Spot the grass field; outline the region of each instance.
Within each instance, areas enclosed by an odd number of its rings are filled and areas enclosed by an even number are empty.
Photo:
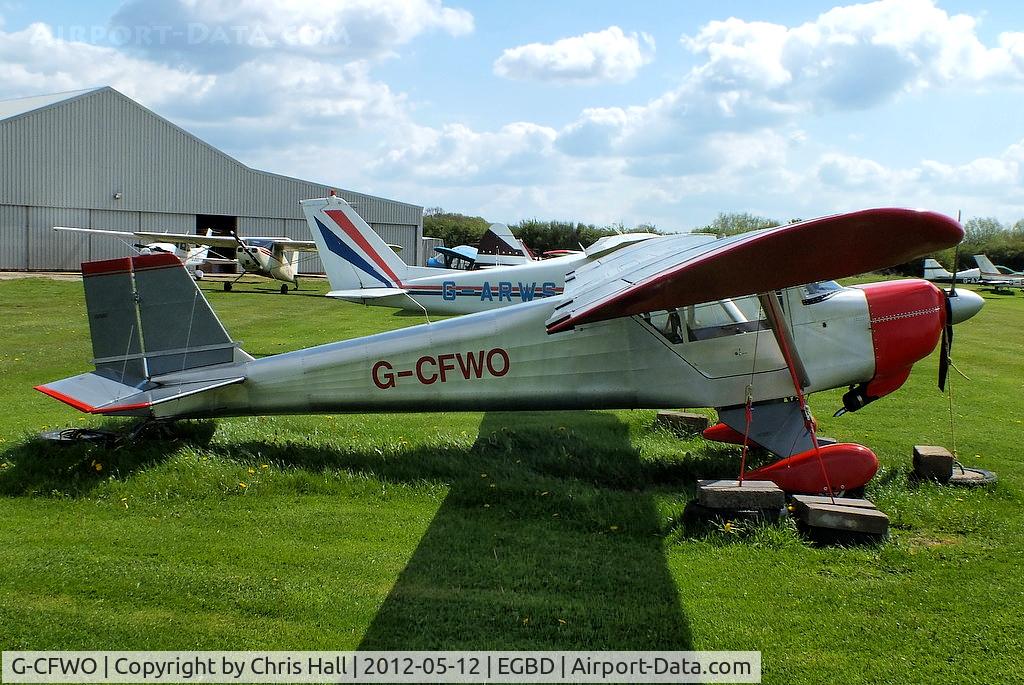
[[[31,437],[46,426],[104,425],[32,390],[32,385],[88,370],[89,344],[80,283],[28,279],[0,282],[0,398],[0,646],[4,649],[734,649],[763,651],[764,683],[1018,682],[1024,672],[1024,560],[1021,438],[1024,434],[1024,297],[988,295],[983,313],[958,328],[954,358],[971,382],[953,374],[957,450],[965,463],[995,470],[1001,479],[993,490],[965,490],[907,483],[912,444],[951,444],[947,398],[935,389],[936,356],[919,364],[905,388],[855,414],[833,419],[841,391],[816,395],[812,401],[824,434],[869,445],[884,464],[867,493],[892,519],[890,540],[872,546],[820,547],[803,540],[792,525],[688,529],[678,519],[698,477],[735,476],[739,452],[694,438],[683,442],[653,427],[654,411],[319,416],[222,420],[183,425],[169,443],[142,442],[110,453],[90,447],[46,448]],[[257,356],[419,323],[420,318],[297,294],[277,295],[268,283],[225,292],[203,286],[230,333]]]

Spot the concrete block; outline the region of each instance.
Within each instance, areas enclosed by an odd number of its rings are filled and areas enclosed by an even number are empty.
[[[678,435],[685,436],[698,434],[710,426],[709,421],[707,417],[699,414],[687,412],[671,410],[662,410],[657,413],[656,422],[660,425],[670,430]]]
[[[947,484],[968,487],[979,487],[993,484],[997,481],[997,477],[995,473],[991,471],[977,468],[954,465],[953,473]]]
[[[954,459],[952,454],[945,448],[940,446],[916,445],[913,449],[913,466],[915,475],[922,479],[933,480],[943,483],[948,482],[952,476]]]
[[[860,508],[865,509],[877,509],[873,502],[862,498],[837,497],[834,500],[835,504],[846,507]],[[794,504],[833,504],[833,498],[827,496],[813,495],[794,495],[792,498]]]
[[[832,503],[831,498],[825,497],[793,496],[795,515],[809,527],[880,536],[887,535],[889,520],[887,515],[877,510],[874,505],[866,500],[858,500],[838,498]]]
[[[745,480],[742,484],[735,480],[700,480],[698,484],[697,500],[700,505],[712,509],[737,510],[757,510],[780,509],[785,505],[785,494],[775,483],[768,481]]]

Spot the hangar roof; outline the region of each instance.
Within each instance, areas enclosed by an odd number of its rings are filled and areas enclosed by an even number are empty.
[[[11,118],[30,112],[48,107],[102,89],[100,88],[91,88],[82,90],[66,91],[58,93],[17,98],[6,100],[0,100],[0,120]]]
[[[252,168],[109,86],[0,101],[0,205],[17,205],[303,219],[297,200],[322,196],[332,189],[355,205],[371,225],[421,225],[423,211],[420,206]]]

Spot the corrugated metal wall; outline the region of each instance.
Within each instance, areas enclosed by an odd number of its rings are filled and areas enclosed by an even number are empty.
[[[420,252],[418,265],[422,266],[426,266],[426,261],[436,254],[434,250],[435,247],[444,247],[444,239],[428,237],[421,238],[421,252]]]
[[[82,234],[73,234],[77,239],[89,245],[89,260],[110,259],[129,256],[138,252],[133,246],[144,241],[108,236],[90,236]],[[139,230],[139,212],[133,212],[102,210],[90,210],[87,227],[106,230],[129,231]]]
[[[195,231],[196,218],[194,214],[177,214],[154,212],[140,212],[139,231],[155,231],[171,233],[191,233]],[[100,228],[98,225],[93,228]]]
[[[0,205],[0,265],[13,265],[8,268],[26,268],[28,262],[27,215],[27,207]],[[23,265],[19,267],[14,265]]]
[[[89,216],[88,210],[45,207],[28,207],[28,268],[41,268],[65,270],[78,269],[83,256],[88,257],[88,241],[83,242],[82,237],[72,233],[52,231],[54,225],[69,226],[88,226]],[[47,265],[42,267],[35,265]]]
[[[100,228],[193,232],[196,213],[238,216],[242,235],[260,233],[310,239],[297,200],[325,196],[332,187],[251,169],[112,89],[106,88],[49,107],[0,121],[0,238],[0,268],[61,269],[74,268],[91,253],[82,250],[82,238],[40,231],[51,217],[64,224]],[[351,202],[372,227],[388,233],[386,240],[413,247],[403,258],[411,263],[418,259],[418,238],[422,231],[422,207],[341,189],[337,193]],[[115,240],[104,247],[95,246],[95,255],[119,254]],[[87,209],[106,211],[91,217],[80,212]],[[19,228],[28,219],[27,234],[19,238]]]

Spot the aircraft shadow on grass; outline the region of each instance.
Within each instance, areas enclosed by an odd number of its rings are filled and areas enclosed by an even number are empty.
[[[630,441],[628,427],[612,414],[600,412],[486,413],[473,446],[413,447],[396,454],[374,450],[343,451],[329,445],[245,443],[212,444],[209,451],[224,458],[245,461],[255,454],[282,466],[316,471],[342,469],[395,482],[418,484],[431,481],[447,483],[448,493],[364,635],[359,649],[690,649],[692,642],[689,625],[667,566],[662,546],[663,534],[654,498],[656,488],[675,490],[693,485],[693,470],[717,469],[727,474],[735,470],[735,454],[712,456],[695,467],[684,459],[672,464],[646,463]]]
[[[210,442],[217,427],[213,421],[192,421],[162,427],[161,440],[134,440],[116,445],[102,441],[83,441],[78,444],[59,445],[39,437],[34,436],[0,453],[0,461],[8,465],[0,471],[0,496],[36,495],[85,496],[109,477],[125,479],[136,473],[164,462],[172,456],[185,444],[205,449]],[[123,422],[111,421],[102,428],[114,434],[121,434],[126,426]]]
[[[723,449],[672,459],[644,460],[630,441],[629,428],[613,414],[602,412],[486,413],[473,446],[413,447],[395,454],[371,449],[342,450],[330,445],[253,442],[211,443],[215,422],[186,422],[174,427],[173,440],[142,441],[111,452],[84,446],[58,448],[33,439],[3,454],[10,466],[0,474],[0,494],[85,494],[111,472],[122,478],[168,459],[185,442],[226,459],[250,462],[254,453],[283,467],[318,471],[342,469],[400,483],[445,482],[449,490],[423,537],[363,636],[360,649],[691,649],[690,629],[662,550],[665,530],[655,502],[655,493],[689,490],[697,477],[733,477],[737,468],[735,450]],[[93,451],[104,459],[103,475],[91,471]]]

